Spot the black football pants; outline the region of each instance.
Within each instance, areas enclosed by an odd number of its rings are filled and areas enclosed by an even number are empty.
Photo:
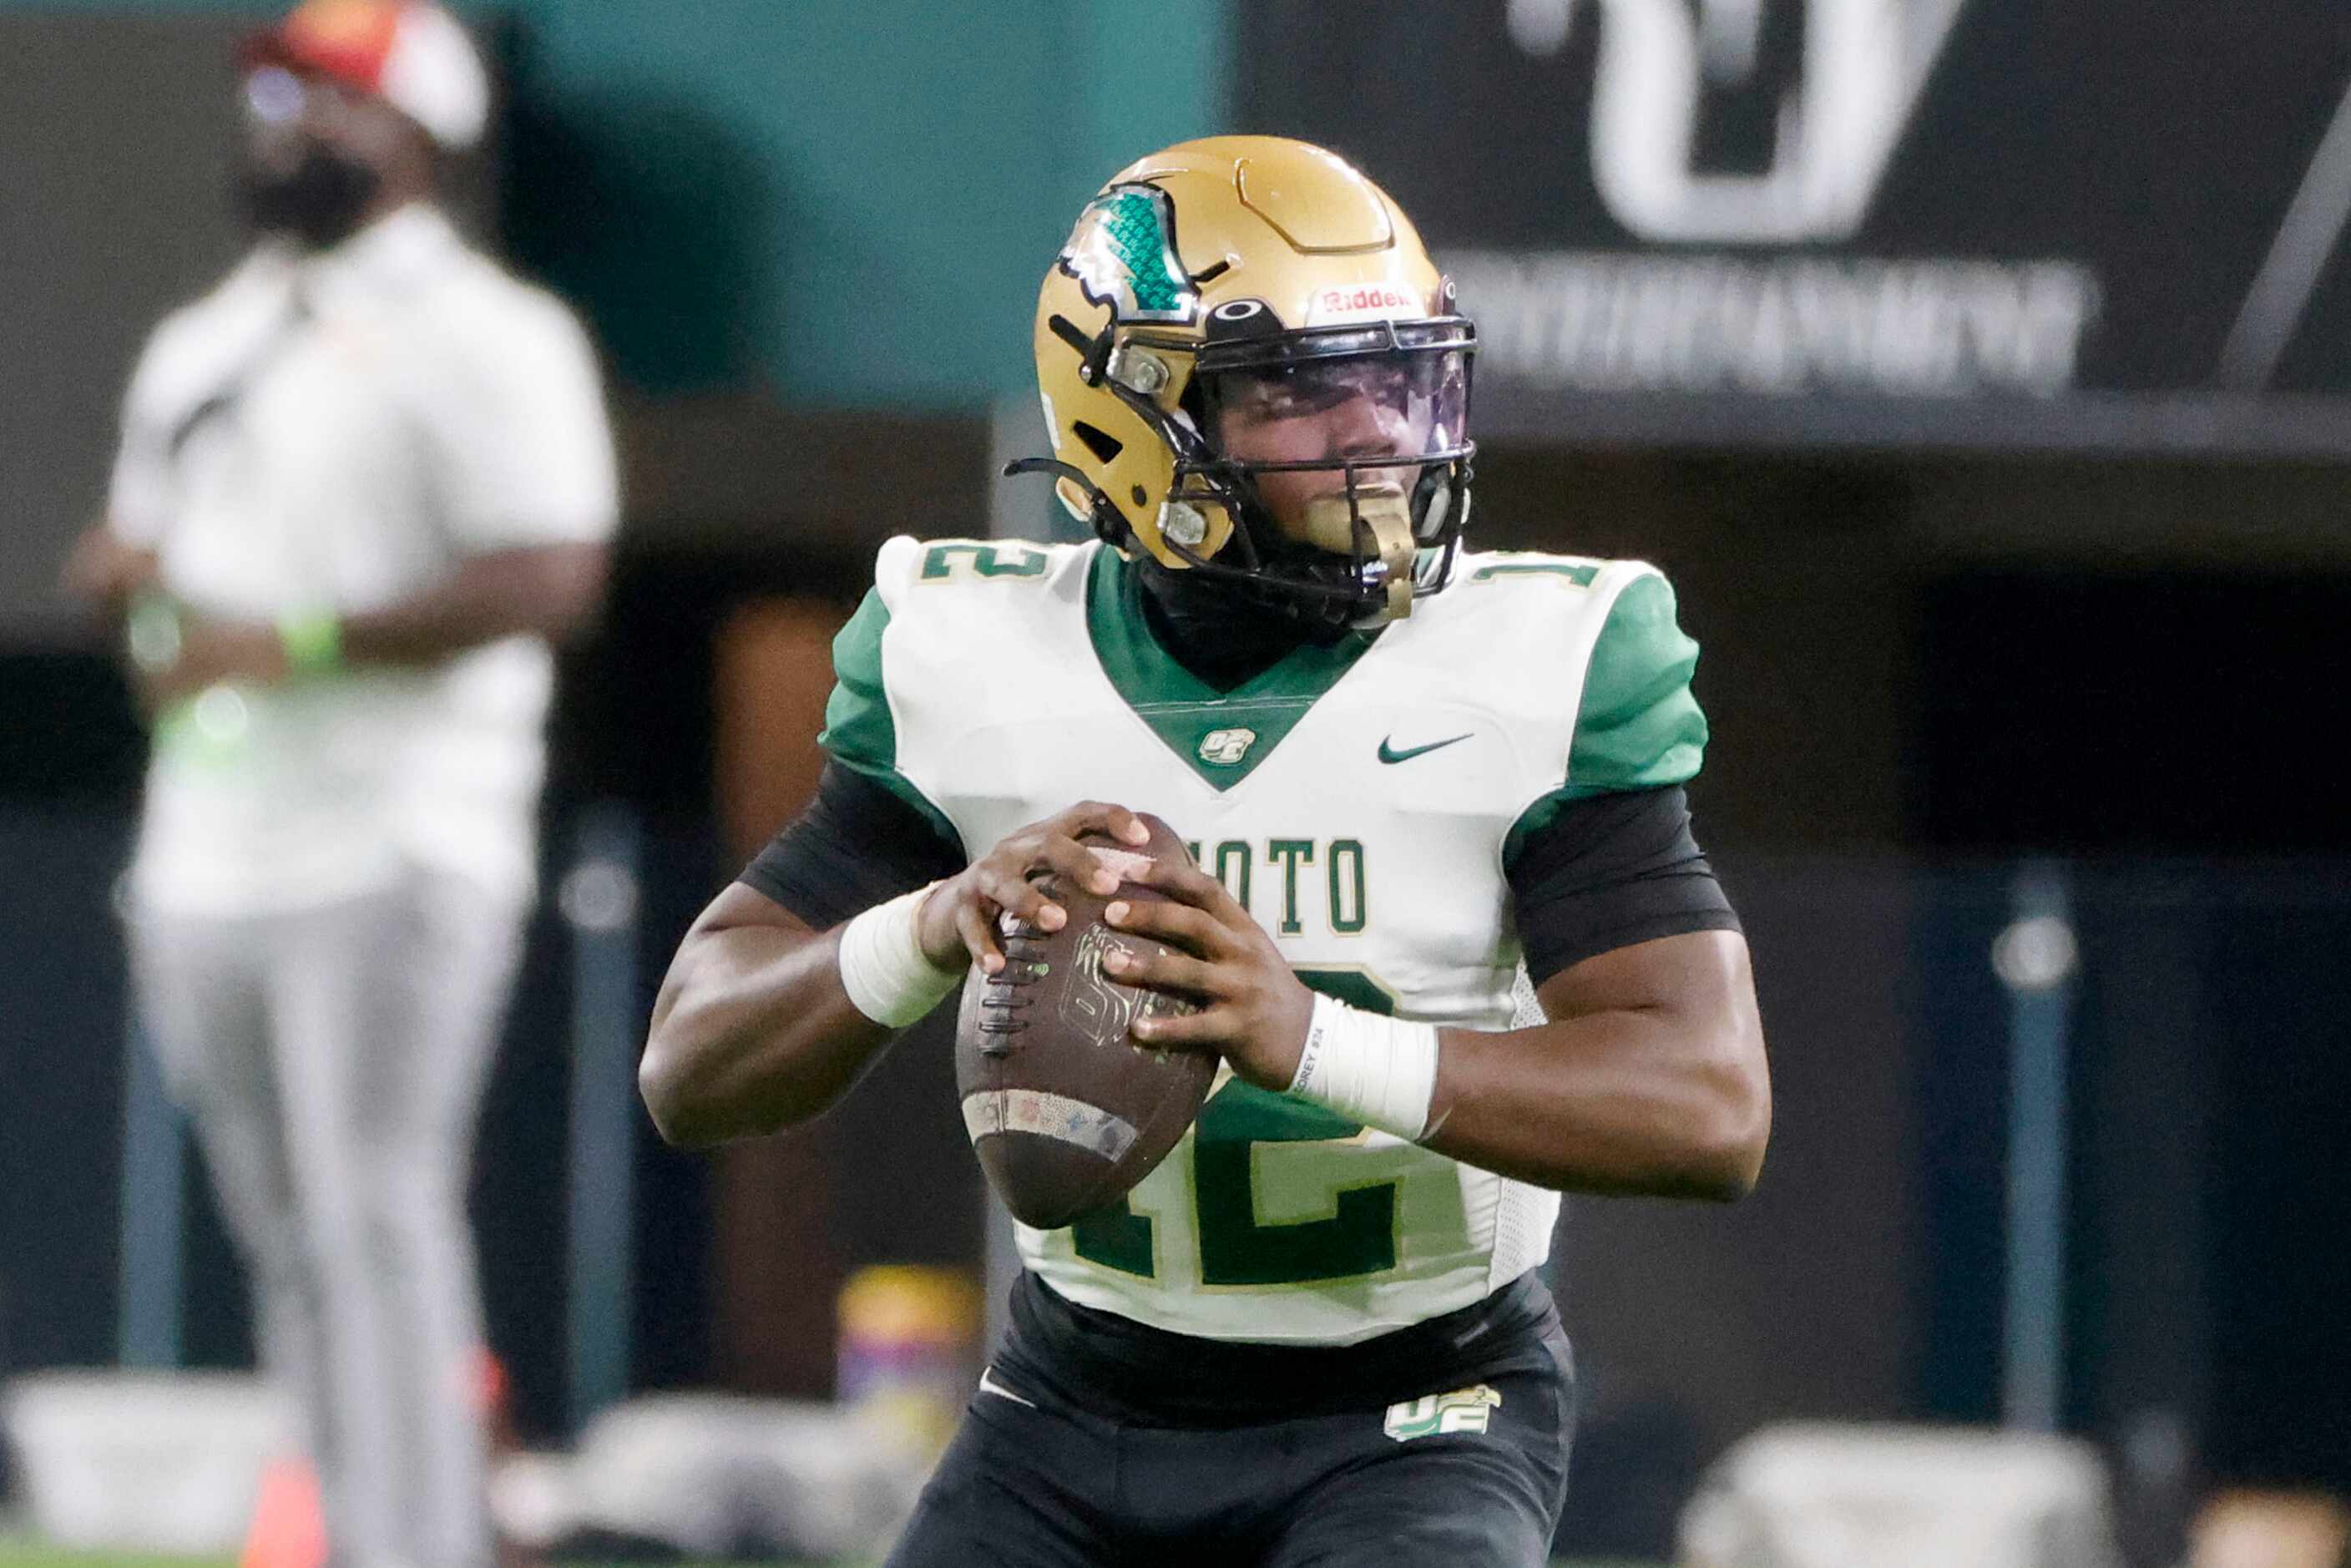
[[[1144,1568],[1215,1563],[1220,1568],[1541,1568],[1564,1502],[1574,1395],[1567,1342],[1555,1325],[1532,1351],[1485,1375],[1484,1396],[1434,1388],[1417,1406],[1380,1407],[1222,1429],[1119,1425],[991,1370],[885,1568]]]

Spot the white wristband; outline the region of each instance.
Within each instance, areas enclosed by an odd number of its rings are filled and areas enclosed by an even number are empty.
[[[839,943],[839,966],[843,989],[859,1011],[875,1022],[900,1030],[920,1020],[961,983],[962,971],[938,968],[928,960],[919,945],[917,922],[924,903],[937,883],[875,905],[852,917],[841,929]]]
[[[1381,1016],[1317,995],[1304,1049],[1290,1091],[1362,1124],[1415,1142],[1426,1134],[1432,1106],[1438,1056],[1438,1032],[1435,1026]]]

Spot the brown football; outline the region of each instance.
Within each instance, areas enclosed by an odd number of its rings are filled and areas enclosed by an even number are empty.
[[[1059,933],[1016,925],[1000,936],[1008,964],[992,978],[974,965],[964,986],[957,1026],[956,1069],[963,1119],[985,1173],[1011,1212],[1030,1227],[1056,1228],[1116,1201],[1154,1169],[1192,1124],[1206,1097],[1219,1059],[1213,1053],[1153,1051],[1132,1043],[1127,1028],[1137,1015],[1196,1011],[1189,1001],[1118,983],[1102,972],[1102,956],[1114,944],[1140,953],[1157,953],[1162,944],[1110,927],[1102,916],[1112,901],[1159,901],[1165,895],[1134,883],[1105,897],[1047,876],[1039,883],[1070,916]],[[1164,822],[1144,814],[1152,839],[1140,851],[1102,837],[1086,841],[1116,855],[1186,862],[1185,845]]]

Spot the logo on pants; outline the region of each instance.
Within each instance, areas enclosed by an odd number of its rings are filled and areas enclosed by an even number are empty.
[[[1401,1442],[1426,1436],[1456,1433],[1483,1433],[1489,1431],[1491,1411],[1503,1402],[1499,1392],[1482,1383],[1470,1387],[1391,1405],[1386,1411],[1383,1430],[1389,1438]]]

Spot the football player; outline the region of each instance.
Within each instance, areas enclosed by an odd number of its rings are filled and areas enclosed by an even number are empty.
[[[875,588],[838,640],[819,795],[688,933],[658,1000],[641,1083],[664,1134],[692,1145],[773,1131],[821,1113],[893,1036],[955,990],[970,963],[998,971],[1000,921],[1065,925],[1030,873],[1116,892],[1083,834],[1143,843],[1145,810],[1191,840],[1195,862],[1146,873],[1169,900],[1111,904],[1112,924],[1174,945],[1174,956],[1107,959],[1115,978],[1190,999],[1197,1011],[1137,1016],[1140,1044],[1219,1055],[1218,1082],[1191,1133],[1119,1206],[1052,1233],[1024,1228],[1012,1329],[891,1562],[904,1565],[1153,1563],[1540,1564],[1562,1510],[1573,1400],[1569,1350],[1540,1275],[1563,1190],[1728,1200],[1755,1182],[1770,1123],[1765,1057],[1743,937],[1690,832],[1684,792],[1707,738],[1668,584],[1645,563],[1468,550],[1471,327],[1395,202],[1337,156],[1292,141],[1233,136],[1178,144],[1122,171],[1084,210],[1041,290],[1034,343],[1053,456],[1028,461],[1097,537],[1081,546],[893,538],[879,553]]]

